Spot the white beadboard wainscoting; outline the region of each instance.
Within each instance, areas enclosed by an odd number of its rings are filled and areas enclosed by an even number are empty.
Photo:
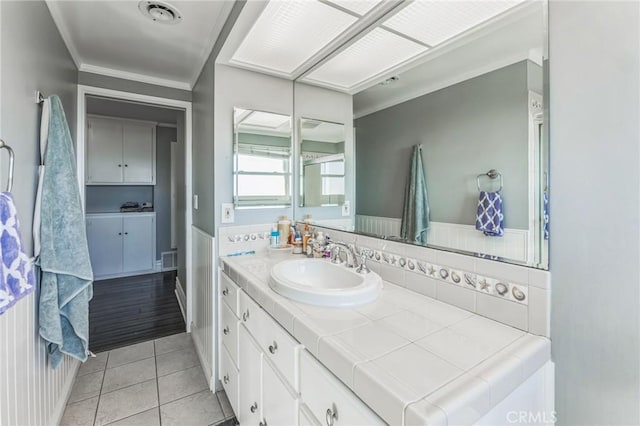
[[[214,351],[215,351],[215,297],[215,266],[214,253],[215,241],[214,237],[192,225],[193,281],[193,294],[187,295],[193,301],[192,310],[193,308],[191,331],[195,346],[203,368],[211,389],[215,389]]]
[[[489,237],[476,230],[475,226],[438,222],[431,222],[427,238],[430,245],[486,254],[524,262],[533,262],[533,255],[529,249],[529,231],[517,229],[505,229],[504,237]],[[402,219],[361,215],[356,215],[356,231],[389,236],[400,236],[401,220]]]
[[[39,337],[37,317],[37,297],[34,293],[21,300],[12,308],[0,316],[0,426],[53,425],[59,424],[79,366],[79,361],[66,356],[56,370],[52,369],[48,362],[44,341]]]

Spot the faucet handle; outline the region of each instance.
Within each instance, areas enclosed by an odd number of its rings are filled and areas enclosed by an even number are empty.
[[[331,253],[331,263],[338,264],[340,264],[345,263],[341,260],[340,255],[341,247],[339,246],[334,244],[329,246]]]
[[[366,251],[362,251],[360,256],[360,260],[359,265],[356,270],[357,273],[363,274],[367,274],[371,272],[366,263],[368,258],[367,255]]]

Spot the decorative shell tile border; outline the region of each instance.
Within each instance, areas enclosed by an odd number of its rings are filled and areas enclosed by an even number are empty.
[[[269,240],[270,236],[270,232],[253,232],[255,233],[235,234],[231,235],[227,235],[227,240],[232,243],[237,243],[254,241],[261,240]]]
[[[482,293],[528,306],[528,285],[510,282],[458,269],[436,264],[413,258],[399,255],[390,252],[349,244],[359,255],[365,254],[369,260],[401,269],[424,275],[430,278],[445,282]]]

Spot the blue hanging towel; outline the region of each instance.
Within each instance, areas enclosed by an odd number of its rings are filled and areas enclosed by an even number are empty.
[[[481,191],[479,197],[476,219],[476,229],[491,237],[502,237],[504,234],[504,224],[503,203],[500,192],[493,192]]]
[[[35,277],[32,262],[26,254],[23,248],[16,209],[12,195],[8,192],[2,192],[0,196],[0,315],[5,312],[19,300],[32,292],[35,286]]]
[[[409,178],[406,185],[400,236],[407,241],[417,243],[423,245],[427,243],[427,233],[430,224],[429,219],[430,210],[428,200],[426,181],[423,164],[422,151],[422,145],[414,145],[412,154]]]
[[[42,270],[39,303],[39,335],[46,341],[51,364],[55,368],[66,354],[85,362],[88,354],[89,328],[88,316],[89,303],[93,293],[92,285],[93,275],[89,256],[84,216],[80,196],[73,145],[61,101],[57,96],[51,96],[43,105],[42,121],[40,181],[36,203],[36,214],[34,220],[34,238],[38,265]]]

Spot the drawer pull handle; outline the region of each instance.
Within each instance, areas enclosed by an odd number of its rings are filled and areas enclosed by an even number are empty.
[[[223,329],[223,333],[226,335],[228,335],[230,330],[229,327],[230,326],[227,326]]]
[[[249,310],[247,310],[247,311],[243,313],[242,317],[244,322],[246,322],[249,318]]]
[[[257,410],[258,406],[257,402],[254,402],[253,405],[250,406],[250,409],[251,413],[255,413]]]
[[[229,382],[229,375],[224,375],[223,380],[225,384],[228,384]]]
[[[230,293],[229,292],[228,288],[225,288],[222,292],[223,295],[226,296]]]
[[[278,349],[277,342],[274,341],[273,344],[268,347],[268,349],[271,354],[275,354],[275,353],[277,350]]]
[[[266,419],[262,419],[264,420],[260,422],[259,425],[260,426],[267,426],[267,422]]]
[[[327,426],[334,426],[334,421],[338,419],[337,412],[335,405],[333,405],[333,410],[332,408],[328,408],[326,412],[326,422]]]

